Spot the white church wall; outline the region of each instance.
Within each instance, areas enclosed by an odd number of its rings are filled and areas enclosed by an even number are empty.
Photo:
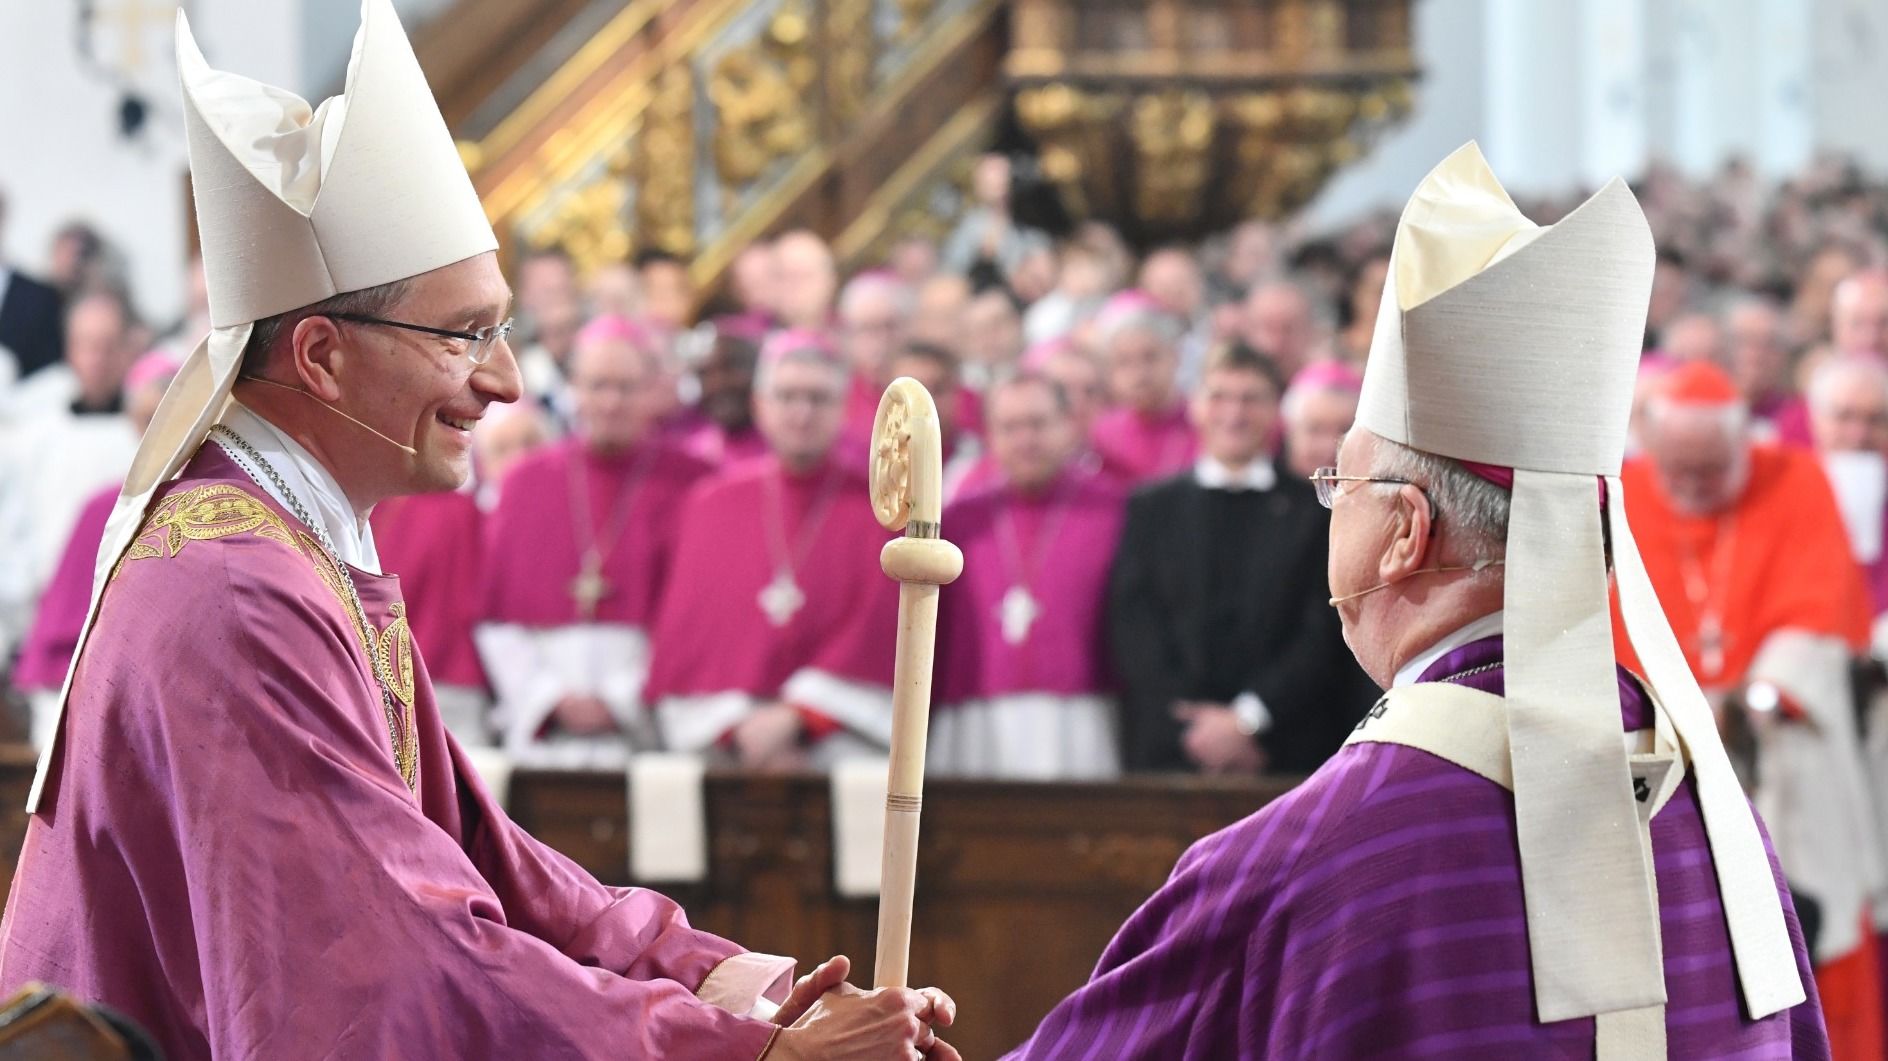
[[[182,297],[181,266],[185,256],[183,148],[173,89],[159,98],[154,92],[143,136],[128,140],[118,133],[118,113],[126,88],[174,82],[174,63],[163,43],[171,37],[167,21],[149,17],[129,50],[101,30],[97,61],[87,62],[79,53],[78,0],[35,0],[0,4],[0,145],[0,191],[8,200],[0,253],[10,263],[31,273],[44,268],[54,231],[69,220],[88,221],[125,252],[134,299],[151,318],[162,321],[177,313]]]
[[[1880,0],[1816,0],[1813,31],[1812,109],[1818,145],[1852,154],[1877,172],[1888,172],[1888,4]]]

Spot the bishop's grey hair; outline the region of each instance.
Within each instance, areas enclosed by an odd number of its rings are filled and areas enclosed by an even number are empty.
[[[1458,462],[1379,437],[1375,440],[1374,461],[1369,476],[1407,480],[1424,488],[1434,508],[1433,519],[1455,537],[1464,563],[1504,559],[1509,521],[1511,495],[1497,485],[1471,473]]]

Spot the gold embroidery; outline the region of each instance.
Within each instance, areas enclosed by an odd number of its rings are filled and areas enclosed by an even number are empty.
[[[406,708],[412,708],[415,691],[414,666],[410,630],[403,603],[396,603],[389,609],[394,619],[379,633],[382,655],[395,678],[390,690]]]
[[[399,701],[403,709],[394,713],[400,718],[388,717],[388,728],[400,774],[410,789],[415,785],[417,762],[417,740],[416,713],[412,710],[413,683],[411,651],[402,653],[404,681],[396,681],[391,670],[393,655],[375,651],[390,641],[384,634],[378,638],[367,617],[358,610],[345,582],[349,577],[316,538],[305,530],[297,530],[301,550],[311,559],[318,575],[335,596],[347,614],[363,651],[382,686]],[[399,616],[388,626],[387,635],[398,629],[400,642],[405,645],[407,626],[402,605]]]
[[[279,515],[242,489],[226,484],[212,484],[168,496],[155,508],[112,572],[112,579],[132,560],[158,556],[176,557],[188,541],[207,541],[249,532],[297,548],[289,528]]]
[[[347,577],[317,538],[302,528],[292,528],[277,512],[243,489],[223,482],[172,494],[157,505],[110,575],[114,581],[130,561],[154,557],[175,558],[187,542],[213,540],[248,533],[283,544],[311,561],[319,578],[339,602],[371,667],[383,685],[405,708],[386,719],[397,767],[410,790],[415,784],[418,753],[413,660],[404,604],[393,606],[394,621],[377,634],[348,591]],[[397,668],[397,676],[383,672]]]

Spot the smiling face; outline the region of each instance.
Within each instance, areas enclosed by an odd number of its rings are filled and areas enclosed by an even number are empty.
[[[358,506],[390,496],[456,489],[471,473],[471,430],[491,403],[516,401],[520,392],[519,373],[508,344],[499,342],[484,365],[472,365],[464,341],[397,328],[310,317],[296,324],[295,345],[309,344],[305,356],[325,359],[328,379],[303,377],[303,385],[315,396],[387,437],[410,445],[416,453],[394,459],[379,443],[362,441],[358,430],[328,420],[320,430],[338,441],[323,447],[325,461]],[[506,316],[511,294],[491,252],[412,278],[404,296],[378,317],[429,327],[467,331],[498,324]]]
[[[1279,398],[1270,380],[1257,372],[1227,367],[1208,371],[1194,397],[1191,412],[1199,436],[1202,451],[1229,467],[1242,468],[1265,453],[1277,418]]]

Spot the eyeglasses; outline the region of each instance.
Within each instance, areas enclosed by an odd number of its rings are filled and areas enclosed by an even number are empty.
[[[497,344],[507,340],[513,329],[514,319],[509,317],[497,324],[470,331],[451,330],[385,319],[362,314],[337,313],[325,315],[334,319],[395,328],[465,341],[469,344],[465,352],[468,359],[473,365],[484,365],[489,361]]]
[[[1326,466],[1316,469],[1308,478],[1314,485],[1319,502],[1327,509],[1331,509],[1337,496],[1336,484],[1344,482],[1381,483],[1404,485],[1417,485],[1420,491],[1421,486],[1406,479],[1383,477],[1359,476],[1338,476],[1336,467]],[[1425,489],[1423,492],[1426,500],[1428,496]]]

